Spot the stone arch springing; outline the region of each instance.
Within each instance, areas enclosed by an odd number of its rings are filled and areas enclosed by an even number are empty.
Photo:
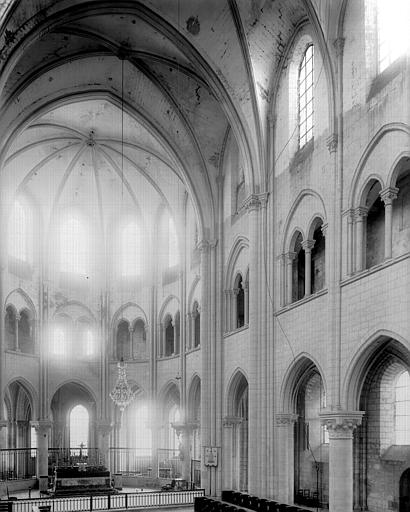
[[[410,352],[407,343],[393,333],[386,331],[378,331],[365,342],[353,359],[345,380],[345,389],[348,406],[364,411],[362,423],[357,429],[354,441],[354,473],[355,477],[354,494],[354,507],[372,508],[383,499],[383,486],[387,486],[395,496],[399,496],[399,480],[396,473],[388,462],[399,463],[400,457],[397,453],[402,451],[402,447],[395,448],[397,442],[396,435],[396,384],[399,377],[410,369]]]

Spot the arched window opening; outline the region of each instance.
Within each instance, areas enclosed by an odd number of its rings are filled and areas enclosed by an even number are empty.
[[[325,406],[325,395],[321,377],[318,371],[314,371],[301,383],[297,398],[297,406],[298,420],[295,427],[295,487],[296,491],[295,502],[314,507],[325,501],[328,494],[328,462],[327,453],[328,432],[321,424],[319,413]]]
[[[76,405],[70,412],[69,425],[69,430],[70,448],[87,448],[89,441],[89,414],[87,410],[84,406],[80,405]],[[86,455],[86,454],[83,450],[83,454]]]
[[[60,233],[60,270],[64,272],[83,275],[87,273],[89,264],[89,241],[87,236],[87,232],[83,223],[79,218],[71,217],[62,222]]]
[[[142,245],[141,234],[140,229],[137,223],[133,221],[128,223],[121,231],[120,250],[120,273],[122,276],[131,277],[141,275],[142,269],[141,247]]]
[[[298,88],[299,112],[299,147],[302,148],[307,142],[313,138],[313,110],[314,58],[314,48],[313,44],[310,44],[305,51],[301,62],[299,71]]]
[[[397,198],[392,201],[392,209],[393,213],[392,218],[392,257],[397,257],[410,251],[410,171],[407,160],[403,170],[398,177],[394,191],[397,190]],[[386,216],[386,223],[388,220]]]
[[[195,302],[193,308],[193,314],[194,334],[194,347],[198,347],[200,344],[200,316],[199,307],[197,302]]]
[[[406,371],[401,374],[397,381],[395,388],[395,434],[396,438],[395,443],[398,445],[410,445],[410,374]]]
[[[132,341],[133,359],[144,359],[147,357],[146,336],[146,329],[144,321],[142,319],[138,319],[134,325],[132,336]]]
[[[367,197],[366,206],[368,208],[366,230],[366,268],[369,268],[380,263],[384,260],[384,248],[385,226],[385,210],[383,202],[379,194],[380,194],[381,187],[379,182],[375,181],[370,189]]]
[[[7,306],[6,310],[5,319],[5,327],[6,345],[9,350],[16,350],[17,346],[16,345],[17,337],[16,339],[17,334],[17,330],[16,328],[17,324],[16,313],[13,307]]]
[[[93,333],[91,329],[88,327],[85,331],[85,337],[84,335],[85,341],[84,345],[85,347],[85,355],[89,357],[90,356],[92,356],[95,352],[95,347],[94,342],[95,344]]]
[[[20,316],[18,324],[18,342],[19,348],[22,352],[27,353],[33,354],[34,352],[33,324],[32,318],[30,312],[26,310],[20,311]]]
[[[236,300],[236,327],[239,328],[245,325],[245,296],[242,279],[240,274],[237,279],[235,288]]]
[[[116,338],[116,351],[117,361],[122,359],[126,360],[130,358],[131,353],[130,346],[130,333],[129,324],[127,320],[123,320],[118,323],[117,327]]]
[[[137,409],[136,415],[135,430],[135,445],[138,450],[138,454],[142,456],[151,456],[152,450],[152,433],[150,428],[148,428],[150,418],[149,413],[148,406],[144,405]]]
[[[168,267],[170,268],[176,266],[179,262],[178,239],[175,224],[173,219],[169,216],[168,223]]]
[[[31,212],[27,206],[22,204],[19,200],[16,200],[13,207],[8,232],[8,245],[9,255],[17,260],[25,262],[29,260],[30,254],[32,250],[32,231],[33,229]]]
[[[174,326],[171,317],[168,317],[165,323],[165,356],[170,356],[175,353],[174,352]]]
[[[302,236],[300,232],[296,239],[294,247],[295,257],[293,261],[292,268],[293,281],[292,286],[292,302],[297,301],[301,299],[305,296],[305,252],[302,246]]]
[[[311,281],[312,293],[315,293],[321,290],[325,287],[325,238],[322,231],[322,225],[316,228],[313,235],[314,245],[311,251]]]
[[[175,354],[179,354],[180,352],[180,315],[179,311],[175,314],[174,329],[174,350]]]
[[[171,450],[177,450],[179,447],[179,440],[176,431],[171,424],[179,423],[181,418],[180,413],[179,405],[175,404],[170,408],[168,417],[169,419],[169,437],[168,444],[169,442],[168,448]]]
[[[410,3],[406,0],[396,0],[392,2],[388,0],[377,0],[377,17],[378,39],[378,56],[379,72],[381,72],[400,57],[406,53],[410,46],[409,42],[408,23],[410,16]]]

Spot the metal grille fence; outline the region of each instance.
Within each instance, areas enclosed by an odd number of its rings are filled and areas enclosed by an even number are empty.
[[[113,495],[104,495],[84,496],[61,498],[47,498],[20,500],[9,502],[11,508],[10,512],[32,512],[33,506],[38,508],[40,512],[67,512],[76,511],[80,512],[104,510],[123,510],[130,509],[168,506],[193,505],[195,497],[205,496],[205,491],[202,489],[191,491],[155,492],[128,493],[124,493]]]
[[[0,480],[15,480],[20,479],[35,478],[36,472],[36,464],[37,450],[34,448],[24,448],[20,449],[0,449]]]

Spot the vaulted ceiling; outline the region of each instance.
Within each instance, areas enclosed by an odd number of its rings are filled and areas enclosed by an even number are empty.
[[[91,198],[100,218],[107,216],[120,195],[125,205],[149,210],[161,203],[177,209],[180,190],[186,189],[193,199],[201,226],[214,230],[218,183],[228,131],[232,130],[239,147],[249,192],[259,192],[265,187],[266,161],[264,145],[275,73],[297,26],[308,19],[321,22],[324,37],[334,37],[324,32],[333,30],[342,1],[274,0],[167,0],[125,1],[40,0],[36,2],[18,1],[3,7],[3,22],[0,34],[0,140],[7,142],[2,153],[2,191],[5,202],[17,191],[27,187],[47,217],[56,207]]]

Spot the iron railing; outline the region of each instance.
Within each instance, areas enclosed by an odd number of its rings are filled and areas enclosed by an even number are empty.
[[[180,458],[180,451],[177,449],[158,449],[157,455],[158,457],[158,463],[157,474],[159,478],[178,478],[182,476],[182,462]]]
[[[134,474],[148,476],[157,476],[153,474],[153,459],[151,455],[149,455],[147,449],[129,448],[112,448],[110,450],[110,469],[111,473]]]
[[[33,506],[38,507],[41,512],[69,512],[74,511],[83,512],[101,510],[121,510],[167,506],[193,505],[195,497],[205,496],[203,488],[191,491],[155,492],[125,493],[110,495],[100,495],[57,498],[45,498],[33,499],[10,501],[11,506],[9,512],[32,512]]]
[[[34,448],[20,448],[16,449],[0,449],[0,480],[12,480],[34,478],[36,477],[36,466],[37,450]]]

